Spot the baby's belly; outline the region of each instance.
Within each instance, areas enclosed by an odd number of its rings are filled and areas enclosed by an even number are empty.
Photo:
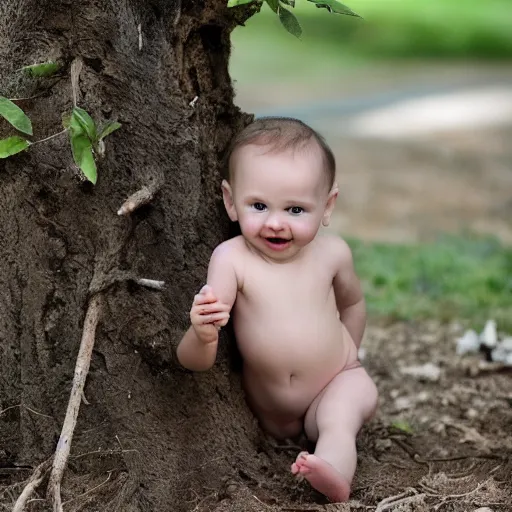
[[[310,324],[276,327],[267,331],[262,324],[251,326],[245,323],[243,329],[239,329],[235,321],[235,328],[238,344],[244,363],[244,384],[250,403],[258,412],[280,416],[301,417],[318,394],[340,371],[357,360],[357,350],[349,334],[339,320],[335,318],[318,324],[312,328]]]

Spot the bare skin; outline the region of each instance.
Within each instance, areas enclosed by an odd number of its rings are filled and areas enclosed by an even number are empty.
[[[256,146],[248,146],[239,151],[234,183],[223,182],[224,202],[231,219],[240,223],[243,234],[216,247],[210,262],[207,284],[194,299],[190,315],[191,326],[178,347],[178,357],[182,365],[193,370],[207,370],[215,363],[219,328],[227,324],[232,310],[236,338],[244,362],[243,381],[249,405],[265,430],[277,438],[294,437],[303,431],[316,445],[314,453],[301,452],[291,467],[292,473],[307,479],[312,486],[335,502],[348,500],[357,460],[355,439],[363,423],[373,415],[377,402],[377,389],[356,358],[365,326],[365,304],[348,245],[337,237],[318,235],[320,224],[328,224],[338,191],[336,186],[326,186],[324,172],[314,151],[300,156],[291,152],[272,154]]]

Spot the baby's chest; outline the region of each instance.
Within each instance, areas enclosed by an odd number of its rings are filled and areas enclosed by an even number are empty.
[[[296,310],[301,307],[310,307],[317,304],[321,307],[333,292],[333,275],[323,269],[316,267],[305,269],[282,269],[278,268],[256,269],[245,277],[243,293],[246,300],[254,306],[263,305],[284,309],[288,306]]]

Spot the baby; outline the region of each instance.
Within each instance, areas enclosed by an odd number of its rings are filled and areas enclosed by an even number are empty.
[[[262,118],[245,128],[233,141],[229,155],[229,178],[222,182],[223,201],[230,219],[239,223],[242,234],[221,244],[214,250],[209,265],[207,283],[195,297],[190,313],[191,325],[178,346],[177,353],[180,364],[191,370],[198,371],[210,369],[216,360],[219,329],[227,324],[232,308],[235,334],[243,362],[243,381],[248,403],[263,428],[275,437],[283,439],[296,436],[304,430],[309,440],[316,442],[315,453],[301,452],[291,467],[292,474],[306,478],[313,487],[335,502],[348,500],[357,459],[355,438],[364,422],[374,414],[377,404],[376,386],[358,361],[358,352],[365,326],[365,304],[359,281],[355,273],[350,248],[338,236],[319,235],[320,225],[328,226],[338,193],[335,177],[335,162],[333,154],[321,136],[301,121],[285,118]]]

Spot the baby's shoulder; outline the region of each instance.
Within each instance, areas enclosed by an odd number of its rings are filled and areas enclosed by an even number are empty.
[[[329,234],[323,234],[316,237],[317,242],[316,246],[318,251],[326,257],[329,258],[333,257],[337,259],[347,257],[351,257],[351,251],[349,246],[345,240],[338,236]]]
[[[214,250],[212,254],[212,259],[218,259],[218,258],[235,260],[236,258],[241,256],[246,249],[242,236],[238,236],[231,239],[225,241],[218,245]]]

